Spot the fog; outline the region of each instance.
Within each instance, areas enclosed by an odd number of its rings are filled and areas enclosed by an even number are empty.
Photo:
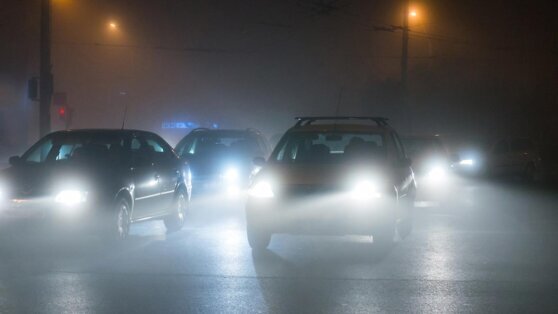
[[[231,3],[218,1],[63,1],[53,2],[52,61],[56,92],[66,93],[68,106],[75,109],[71,128],[121,127],[125,105],[129,107],[126,127],[159,131],[174,142],[189,130],[162,130],[163,122],[190,121],[202,126],[218,123],[221,127],[255,127],[270,135],[282,132],[296,115],[369,115],[386,116],[404,133],[433,133],[475,138],[508,134],[537,136],[557,133],[549,114],[553,109],[556,55],[552,31],[556,26],[548,3],[527,4],[473,1],[458,3],[431,1],[411,5],[420,13],[410,23],[408,103],[401,97],[400,78],[401,31],[381,31],[374,28],[401,24],[401,6],[389,1],[370,3],[366,1],[244,1]],[[28,143],[36,139],[36,103],[25,99],[25,79],[37,75],[38,6],[31,2],[3,4],[7,23],[1,29],[9,48],[3,51],[4,67],[2,111],[4,142],[17,147],[21,138]],[[13,124],[10,115],[16,115],[23,123]],[[53,128],[64,128],[54,116]],[[116,30],[107,26],[110,21],[116,22]]]

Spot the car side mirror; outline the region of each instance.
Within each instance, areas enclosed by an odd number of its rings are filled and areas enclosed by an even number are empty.
[[[9,158],[9,164],[13,166],[15,166],[19,164],[21,164],[22,159],[21,158],[20,156],[13,156]]]
[[[255,157],[253,160],[253,162],[254,166],[259,167],[263,167],[266,163],[265,159],[262,157]]]

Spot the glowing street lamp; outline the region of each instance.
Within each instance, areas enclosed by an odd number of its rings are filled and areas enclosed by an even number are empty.
[[[111,20],[108,24],[109,29],[113,31],[116,31],[118,28],[118,24],[116,22],[112,21]]]
[[[409,16],[412,17],[417,17],[418,15],[418,14],[416,10],[412,10],[409,12]]]

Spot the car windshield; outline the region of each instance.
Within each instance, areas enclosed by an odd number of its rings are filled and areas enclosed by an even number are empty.
[[[272,160],[279,163],[330,163],[350,161],[356,159],[380,159],[384,158],[386,153],[383,134],[377,133],[362,133],[340,132],[294,132],[289,134],[281,140],[272,157]]]
[[[122,152],[124,145],[124,141],[119,137],[112,134],[59,134],[45,138],[35,145],[22,156],[22,160],[26,163],[33,164],[38,164],[48,162],[57,162],[69,160],[75,161],[86,160],[105,160],[118,155]]]
[[[404,138],[403,141],[406,151],[409,156],[416,156],[426,154],[444,154],[445,150],[443,145],[438,138]]]
[[[210,132],[193,136],[195,137],[186,138],[177,145],[177,153],[181,156],[187,155],[196,156],[214,156],[230,154],[243,154],[253,156],[262,156],[262,152],[256,137],[242,132]]]

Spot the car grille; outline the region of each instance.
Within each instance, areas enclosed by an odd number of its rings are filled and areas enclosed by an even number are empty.
[[[335,193],[339,193],[341,188],[331,185],[288,185],[283,188],[283,195],[287,197],[298,198],[313,196],[318,196],[329,195]]]

